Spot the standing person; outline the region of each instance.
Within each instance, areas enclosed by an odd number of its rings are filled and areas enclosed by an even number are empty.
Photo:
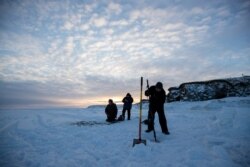
[[[159,121],[162,131],[162,133],[168,135],[170,134],[168,130],[166,117],[165,116],[164,109],[164,105],[166,98],[166,93],[164,89],[163,88],[163,84],[160,82],[156,82],[158,83],[154,86],[152,86],[147,90],[145,91],[145,95],[148,96],[149,96],[149,117],[148,128],[146,131],[147,133],[152,131],[154,128],[154,122],[155,112],[157,112],[158,113]]]
[[[116,105],[113,101],[112,99],[109,99],[108,103],[110,103],[106,106],[105,110],[105,114],[106,112],[107,117],[106,121],[108,122],[112,122],[116,120],[118,110]]]
[[[124,103],[123,108],[122,115],[125,120],[125,112],[127,111],[128,116],[127,119],[130,120],[131,112],[132,105],[133,101],[133,99],[130,93],[126,93],[128,94],[123,98],[122,102]]]

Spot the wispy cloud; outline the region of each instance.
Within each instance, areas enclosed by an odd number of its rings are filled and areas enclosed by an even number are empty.
[[[105,18],[103,17],[94,16],[91,21],[94,26],[98,27],[102,27],[108,24],[107,23],[107,22]]]
[[[112,2],[108,4],[107,12],[111,12],[117,15],[121,13],[122,12],[122,8],[120,4],[118,3],[116,3]]]

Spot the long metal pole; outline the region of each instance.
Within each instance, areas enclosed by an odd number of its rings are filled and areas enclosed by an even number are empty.
[[[143,82],[143,77],[141,77],[141,84],[140,97],[140,109],[139,113],[140,111],[139,116],[139,140],[141,140],[141,124],[142,110],[142,96]]]

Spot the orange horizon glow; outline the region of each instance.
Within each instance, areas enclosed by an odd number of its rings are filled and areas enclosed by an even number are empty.
[[[104,105],[108,104],[108,100],[111,99],[118,105],[123,103],[122,102],[123,96],[112,96],[108,97],[100,97],[96,98],[82,99],[62,99],[56,100],[56,103],[59,105],[71,107],[87,107],[93,105]],[[138,103],[139,101],[139,97],[133,97],[134,101],[134,103]]]

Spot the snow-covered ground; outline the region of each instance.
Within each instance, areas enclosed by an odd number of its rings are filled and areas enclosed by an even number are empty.
[[[162,134],[158,122],[158,117],[156,114],[156,132],[160,143],[153,142],[153,133],[148,134],[144,132],[146,126],[142,125],[143,132],[142,139],[147,139],[147,145],[140,144],[132,147],[133,139],[138,137],[138,106],[133,106],[132,113],[132,120],[110,125],[77,126],[70,123],[81,121],[91,121],[104,122],[105,116],[103,107],[92,107],[85,109],[64,109],[42,110],[0,110],[0,167],[8,166],[43,167],[47,166],[56,167],[80,167],[84,166],[89,167],[139,167],[137,166],[150,167],[201,167],[205,166],[210,167],[229,167],[250,166],[250,97],[242,97],[240,98],[228,98],[224,99],[199,102],[187,102],[165,103],[165,110],[171,135],[167,136]],[[147,106],[143,106],[143,119],[145,119],[147,114]],[[121,108],[119,108],[119,114],[121,114]]]

